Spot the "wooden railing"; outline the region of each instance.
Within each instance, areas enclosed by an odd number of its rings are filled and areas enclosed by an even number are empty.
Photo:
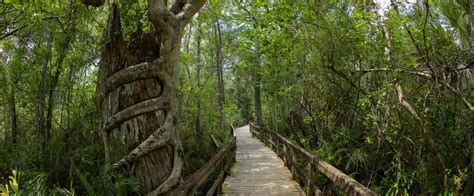
[[[210,174],[217,170],[219,173],[217,177],[214,181],[212,185],[209,189],[206,194],[208,196],[214,195],[219,192],[224,179],[225,179],[227,173],[229,173],[230,168],[235,161],[236,139],[234,135],[228,144],[227,144],[218,152],[202,167],[190,177],[183,183],[174,190],[173,190],[166,195],[194,195],[199,187],[206,181]],[[232,127],[232,133],[234,128]]]
[[[333,166],[310,153],[303,148],[281,135],[277,133],[250,123],[250,130],[254,136],[258,138],[272,148],[283,161],[287,167],[291,170],[293,177],[303,181],[308,186],[307,195],[321,195],[323,194],[319,188],[315,185],[315,172],[319,171],[333,182],[338,187],[343,190],[349,195],[377,195],[369,189],[345,174]],[[303,162],[298,163],[298,156]]]

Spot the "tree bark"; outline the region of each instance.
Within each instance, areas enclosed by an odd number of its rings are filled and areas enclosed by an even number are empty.
[[[224,114],[223,109],[225,102],[225,97],[224,80],[224,76],[222,60],[222,39],[219,21],[220,20],[216,17],[214,28],[215,35],[216,39],[216,63],[218,75],[217,74],[218,84],[218,105],[220,124],[220,128],[222,133],[224,133],[225,129],[225,118]]]
[[[254,119],[256,125],[262,126],[262,120],[261,101],[261,91],[260,87],[261,83],[261,77],[258,69],[260,66],[260,55],[257,55],[257,63],[255,66],[256,69],[254,71],[254,110],[255,114]]]
[[[45,117],[46,97],[46,85],[47,67],[50,61],[51,57],[52,38],[51,36],[47,42],[47,47],[48,47],[47,51],[48,53],[46,57],[46,61],[43,63],[42,67],[40,83],[38,85],[38,123],[37,128],[38,126],[39,135],[46,139],[47,135],[45,127]]]
[[[136,40],[128,46],[122,35],[119,12],[117,4],[112,4],[112,8],[104,34],[105,45],[102,54],[102,61],[99,68],[98,83],[97,87],[102,115],[106,119],[102,131],[107,162],[110,161],[110,148],[108,142],[110,132],[116,130],[124,133],[129,153],[113,165],[111,169],[119,168],[125,165],[131,165],[130,173],[142,183],[141,193],[147,195],[158,195],[166,193],[178,184],[181,175],[182,159],[180,154],[181,146],[175,126],[176,122],[176,113],[175,109],[177,89],[180,73],[179,61],[180,44],[184,28],[191,18],[204,4],[205,0],[197,0],[191,1],[177,0],[170,10],[162,0],[148,0],[148,17],[152,24],[152,31],[147,33],[139,32],[133,36]]]
[[[196,59],[196,86],[197,91],[196,92],[196,108],[195,125],[196,133],[198,137],[202,137],[203,133],[202,132],[202,122],[200,116],[201,118],[201,100],[200,96],[201,90],[201,82],[200,78],[201,66],[201,42],[202,34],[201,27],[201,23],[200,21],[197,28],[198,30],[198,34],[196,40],[197,44]]]
[[[10,121],[10,125],[11,141],[13,145],[16,145],[17,143],[18,130],[17,127],[17,119],[16,100],[16,93],[15,86],[13,83],[10,90],[10,95],[8,100],[9,104]]]
[[[53,112],[55,97],[54,97],[57,86],[58,83],[60,78],[62,66],[63,61],[66,56],[68,49],[70,45],[72,35],[70,35],[74,32],[65,32],[67,36],[63,43],[60,45],[62,45],[58,50],[60,54],[56,62],[56,68],[55,73],[49,86],[49,90],[48,103],[46,117],[45,128],[46,136],[47,140],[51,139],[52,131],[52,122]]]
[[[39,89],[38,94],[39,101],[38,122],[38,128],[39,134],[45,136],[45,126],[44,128],[45,122],[44,124],[45,119],[44,115],[45,107],[45,97],[46,92],[45,91],[46,69],[47,65],[43,63],[42,68],[41,77],[38,89]]]
[[[467,36],[467,40],[469,43],[469,47],[471,50],[474,49],[474,30],[473,26],[474,22],[474,13],[468,11],[468,10],[472,10],[472,6],[474,6],[474,2],[473,4],[471,0],[471,2],[466,4],[467,7],[466,8],[463,18],[464,25],[466,28],[468,38]]]
[[[5,118],[9,118],[9,129],[7,133],[8,137],[7,139],[13,144],[11,149],[14,149],[17,143],[18,132],[17,125],[17,121],[16,98],[16,89],[15,72],[11,66],[10,67],[6,66],[2,66],[0,69],[0,84],[2,84],[6,87],[1,89],[4,96],[2,96],[7,102],[7,108],[4,114]],[[6,64],[6,60],[0,58],[0,63]]]
[[[247,93],[248,87],[247,88],[249,81],[246,80],[248,79],[238,79],[236,83],[238,84],[235,89],[236,91],[233,93],[237,96],[236,100],[236,104],[238,107],[244,123],[247,123],[251,121],[253,117],[252,115],[251,108],[251,104],[252,98],[249,98],[252,96]]]
[[[263,126],[261,110],[261,95],[260,97],[261,91],[260,87],[261,81],[261,76],[259,72],[260,70],[261,62],[260,60],[261,56],[259,52],[260,51],[260,47],[258,41],[256,43],[255,50],[254,50],[256,53],[255,58],[256,56],[256,62],[253,68],[253,79],[254,101],[254,120],[256,125]],[[256,17],[247,9],[239,4],[237,4],[240,8],[244,10],[250,17],[253,28],[257,29],[260,25],[260,24]]]

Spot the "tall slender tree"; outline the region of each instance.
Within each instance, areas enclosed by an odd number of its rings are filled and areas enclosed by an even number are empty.
[[[202,134],[202,129],[201,108],[201,66],[202,68],[201,61],[201,52],[202,32],[201,27],[202,23],[200,22],[199,21],[197,28],[198,31],[196,39],[197,44],[196,51],[196,103],[195,125],[195,126],[197,137],[202,137],[203,133]]]
[[[222,59],[222,38],[221,29],[218,16],[216,16],[215,19],[214,31],[216,39],[216,51],[215,58],[217,70],[217,76],[218,102],[219,118],[220,124],[220,128],[222,132],[225,130],[225,116],[223,110],[223,109],[225,102],[225,96],[224,79],[224,75]]]

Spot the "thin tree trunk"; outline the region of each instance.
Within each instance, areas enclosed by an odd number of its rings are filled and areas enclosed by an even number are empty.
[[[46,126],[45,124],[46,138],[47,140],[51,139],[52,131],[52,122],[53,112],[55,97],[54,97],[57,86],[58,83],[60,78],[62,66],[63,61],[66,56],[68,49],[70,45],[71,37],[71,33],[73,32],[65,32],[67,35],[66,39],[62,45],[59,49],[60,54],[57,60],[55,73],[49,86],[49,94],[47,111],[46,118]]]
[[[216,16],[216,19],[214,29],[215,34],[216,38],[216,63],[217,69],[218,75],[217,73],[218,85],[218,105],[220,124],[220,128],[222,133],[224,133],[225,129],[225,118],[224,114],[223,109],[225,102],[225,97],[224,80],[224,76],[222,60],[222,39],[219,21],[219,20]]]
[[[9,134],[9,138],[8,138],[13,145],[14,147],[17,143],[18,130],[17,127],[17,122],[16,99],[16,83],[15,79],[14,72],[10,66],[10,70],[7,70],[7,66],[2,66],[0,71],[1,77],[0,82],[4,84],[7,88],[2,88],[5,97],[3,98],[7,100],[8,108],[4,114],[8,119],[9,117]],[[5,60],[2,63],[6,64]]]
[[[467,10],[472,10],[472,6],[474,6],[474,2],[473,4],[472,1],[464,5],[467,6],[465,10],[466,11],[463,16],[463,22],[467,32],[467,34],[468,48],[473,49],[474,47],[474,27],[473,29],[474,23],[474,14],[472,11],[470,12]]]
[[[39,134],[45,136],[45,130],[44,125],[45,125],[44,121],[45,121],[44,115],[45,107],[45,90],[46,70],[46,64],[43,64],[42,66],[41,79],[40,79],[38,95],[39,101],[38,121],[38,128]]]
[[[258,125],[262,126],[263,124],[262,120],[261,103],[261,91],[260,87],[261,81],[261,77],[259,71],[261,65],[259,64],[261,63],[260,59],[261,57],[259,53],[259,44],[257,41],[256,46],[256,63],[254,66],[253,78],[254,102],[254,113],[255,111],[254,120],[256,125]],[[259,22],[250,12],[250,11],[243,7],[241,8],[251,16],[252,24],[252,26],[256,29],[259,25],[260,27]]]
[[[197,109],[195,119],[195,125],[196,133],[198,137],[202,137],[203,133],[202,132],[202,122],[200,116],[201,118],[201,100],[200,96],[201,88],[200,89],[201,83],[200,77],[201,65],[201,41],[202,35],[201,26],[201,22],[199,22],[198,27],[198,34],[196,40],[197,44],[196,61],[196,90],[197,88],[196,95],[196,105]]]
[[[258,125],[262,125],[261,106],[261,97],[260,81],[260,77],[257,73],[255,76],[255,82],[256,84],[254,86],[254,101],[255,119],[254,118],[255,122]]]
[[[263,124],[262,120],[261,101],[261,87],[260,89],[261,81],[261,76],[260,76],[258,68],[261,66],[260,63],[260,55],[257,55],[257,59],[256,70],[254,70],[254,107],[255,117],[254,115],[255,124],[258,125],[262,126]]]
[[[64,28],[63,29],[65,35],[66,35],[65,40],[63,40],[58,49],[59,55],[56,61],[56,67],[54,75],[49,85],[48,103],[46,116],[45,123],[45,135],[47,140],[51,139],[52,133],[52,125],[53,111],[55,99],[54,95],[60,78],[62,68],[62,64],[65,58],[71,43],[70,43],[74,33],[73,26],[71,29],[70,23],[73,24],[71,20],[73,16],[74,12],[73,5],[75,1],[71,1],[71,8],[69,11],[67,24],[70,24]],[[64,30],[65,29],[69,29],[70,31]]]
[[[51,52],[52,38],[51,36],[47,42],[47,49],[48,53],[46,57],[46,61],[44,62],[42,66],[40,83],[38,85],[38,125],[37,125],[39,133],[42,137],[46,139],[47,135],[45,127],[45,118],[46,96],[46,86],[47,66],[51,59]]]
[[[66,85],[66,90],[64,98],[64,106],[66,115],[66,131],[63,137],[63,140],[65,144],[65,147],[66,151],[70,151],[69,150],[73,144],[69,143],[71,137],[70,137],[75,130],[71,128],[71,121],[70,106],[73,94],[72,92],[73,82],[73,76],[74,72],[72,68],[70,66],[67,74]]]
[[[17,125],[17,120],[16,101],[16,92],[14,84],[12,84],[12,86],[10,90],[10,95],[8,101],[9,101],[9,105],[10,121],[10,125],[11,141],[13,145],[16,145],[17,143],[18,132]]]

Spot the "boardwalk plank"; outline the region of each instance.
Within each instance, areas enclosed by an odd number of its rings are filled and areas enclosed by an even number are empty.
[[[305,195],[300,186],[296,182],[291,179],[291,174],[282,161],[271,149],[265,146],[262,142],[257,139],[252,137],[249,130],[249,126],[245,126],[234,130],[237,138],[236,162],[231,170],[231,174],[225,180],[222,186],[223,195],[228,196],[265,195],[288,195],[301,196]]]

